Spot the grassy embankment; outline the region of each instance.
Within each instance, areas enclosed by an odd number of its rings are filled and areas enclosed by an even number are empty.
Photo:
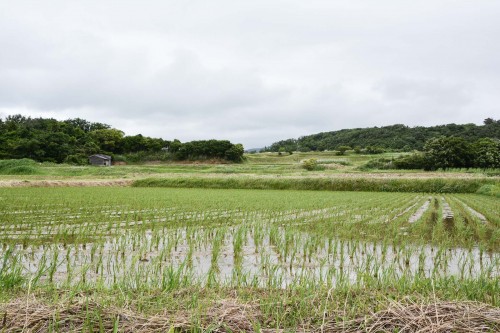
[[[376,178],[367,177],[360,178],[276,178],[268,179],[247,177],[243,178],[207,178],[199,177],[155,178],[148,178],[135,181],[131,186],[140,187],[163,187],[237,189],[290,190],[314,190],[337,191],[361,191],[384,192],[406,192],[429,193],[476,193],[482,188],[485,193],[496,193],[495,189],[500,185],[500,180],[484,179],[444,179],[440,178],[418,179]]]

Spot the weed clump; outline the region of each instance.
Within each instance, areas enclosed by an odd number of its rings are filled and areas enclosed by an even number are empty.
[[[40,169],[38,163],[30,159],[10,159],[8,160],[0,160],[0,174],[7,175],[26,175],[41,174]]]
[[[477,193],[480,194],[492,196],[496,197],[500,197],[500,186],[491,184],[486,184],[488,185],[484,185],[478,189]]]
[[[394,165],[394,160],[386,158],[381,158],[377,159],[372,159],[367,162],[363,165],[357,168],[362,171],[377,169],[382,170],[386,170],[397,169]]]
[[[318,168],[318,163],[317,159],[313,158],[305,160],[302,163],[302,167],[307,170],[310,171],[317,170]]]

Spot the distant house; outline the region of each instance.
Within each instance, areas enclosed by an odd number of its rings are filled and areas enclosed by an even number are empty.
[[[102,154],[94,154],[96,155],[89,156],[89,160],[90,164],[98,166],[111,166],[111,156]]]

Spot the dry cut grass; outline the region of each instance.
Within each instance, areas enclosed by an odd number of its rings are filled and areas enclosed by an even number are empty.
[[[216,302],[203,314],[194,317],[188,313],[170,313],[166,310],[162,315],[146,316],[128,309],[108,307],[103,307],[97,303],[87,300],[75,301],[70,304],[49,305],[34,298],[26,299],[20,298],[0,306],[1,322],[0,328],[2,332],[46,332],[50,331],[63,332],[97,331],[104,332],[188,332],[195,331],[226,332],[284,332],[279,328],[265,328],[266,319],[262,315],[257,304],[243,304],[235,299],[227,299]],[[447,301],[423,302],[405,302],[393,302],[384,310],[349,321],[338,321],[339,314],[326,314],[322,326],[296,328],[296,332],[346,332],[350,333],[373,332],[423,332],[427,333],[456,332],[500,332],[500,309],[479,302],[451,302]]]
[[[340,332],[358,333],[359,332],[419,332],[423,333],[460,332],[496,332],[500,331],[500,308],[496,308],[485,304],[474,302],[446,302],[424,303],[404,303],[394,302],[386,309],[362,318],[356,319],[343,324],[343,328]],[[332,332],[338,332],[339,325],[331,325],[330,327]]]

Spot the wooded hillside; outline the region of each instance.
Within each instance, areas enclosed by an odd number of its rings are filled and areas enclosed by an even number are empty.
[[[276,142],[264,150],[269,151],[312,151],[335,150],[342,146],[346,146],[354,148],[368,148],[379,147],[388,150],[408,151],[417,150],[422,150],[426,142],[430,139],[441,136],[450,137],[450,136],[463,138],[469,142],[473,142],[483,138],[491,138],[500,139],[500,120],[496,120],[489,118],[485,120],[483,125],[467,124],[461,125],[451,124],[428,127],[409,127],[404,125],[398,124],[390,126],[366,128],[345,129],[337,131],[325,132],[301,137],[297,139],[289,139]]]

